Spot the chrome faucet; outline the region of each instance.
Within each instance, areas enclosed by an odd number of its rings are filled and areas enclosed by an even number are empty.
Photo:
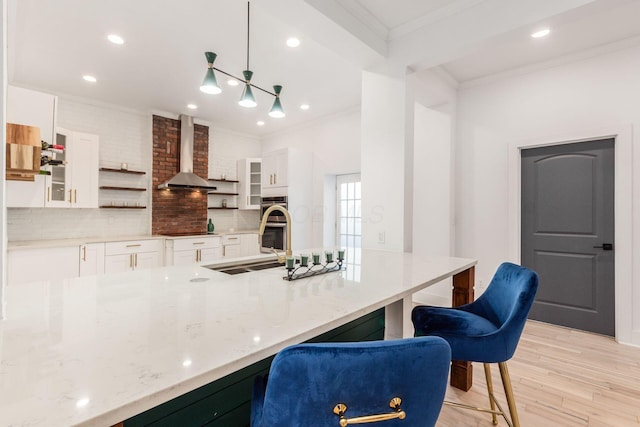
[[[263,214],[262,219],[259,230],[259,234],[260,240],[264,232],[267,220],[270,213],[276,210],[280,211],[284,214],[286,221],[287,226],[286,229],[286,249],[285,256],[281,256],[274,248],[271,248],[277,257],[278,261],[279,262],[284,264],[286,260],[286,257],[292,257],[291,240],[291,223],[292,223],[290,214],[287,209],[279,205],[273,205],[266,210]]]

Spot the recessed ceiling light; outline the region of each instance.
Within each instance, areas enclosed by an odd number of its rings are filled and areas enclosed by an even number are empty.
[[[124,39],[121,37],[115,34],[111,34],[107,37],[109,41],[115,44],[120,45],[124,44]]]
[[[308,110],[310,108],[309,104],[302,104],[301,106],[300,104],[300,109],[304,110]]]
[[[239,82],[237,80],[233,79],[229,79],[227,82],[228,85],[231,86],[238,86],[239,84]]]
[[[550,33],[550,29],[546,28],[535,32],[531,34],[531,37],[536,38],[541,38],[546,36]]]
[[[292,48],[297,47],[300,45],[300,41],[298,38],[292,37],[288,39],[287,40],[286,42],[287,46],[292,47]]]
[[[194,110],[198,108],[198,106],[194,104],[189,104],[188,103],[187,108],[192,109]]]
[[[98,81],[97,80],[94,76],[88,75],[84,75],[83,78],[85,81],[94,83]]]
[[[257,124],[259,126],[264,126],[265,124],[265,122],[263,121],[258,121]]]

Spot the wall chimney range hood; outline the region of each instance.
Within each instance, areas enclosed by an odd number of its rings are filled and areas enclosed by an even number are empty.
[[[194,121],[193,117],[185,115],[180,115],[181,128],[180,141],[180,172],[169,180],[159,185],[157,189],[185,189],[216,190],[217,187],[210,185],[209,182],[193,173],[194,145]]]

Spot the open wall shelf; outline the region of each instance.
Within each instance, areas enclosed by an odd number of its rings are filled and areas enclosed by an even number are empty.
[[[104,167],[99,169],[100,171],[109,172],[121,173],[128,174],[144,175],[147,172],[141,171],[137,171],[125,169],[104,168]]]
[[[106,190],[115,190],[134,191],[147,191],[147,189],[145,188],[124,187],[115,186],[101,186],[98,188]]]
[[[146,206],[116,206],[106,205],[104,206],[100,206],[100,208],[105,209],[146,209]]]

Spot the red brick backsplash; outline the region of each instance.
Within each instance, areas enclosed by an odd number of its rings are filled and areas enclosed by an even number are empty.
[[[180,121],[172,119],[153,115],[153,167],[152,178],[152,234],[161,234],[183,232],[202,233],[206,231],[208,195],[206,191],[180,190],[158,190],[157,186],[171,178],[180,171]],[[194,163],[193,172],[204,179],[208,179],[208,127],[196,124],[194,135]]]

